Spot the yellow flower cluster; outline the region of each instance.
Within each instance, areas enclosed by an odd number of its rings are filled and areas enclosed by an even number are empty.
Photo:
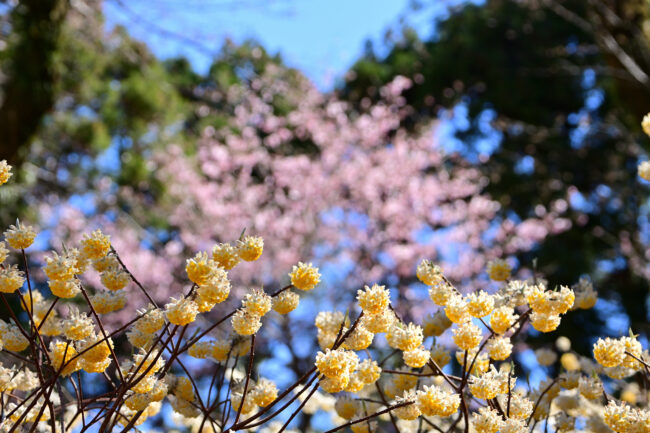
[[[456,413],[460,404],[460,399],[459,395],[452,393],[448,389],[439,387],[434,385],[430,386],[424,385],[422,390],[418,391],[416,396],[418,408],[423,415],[428,416],[438,416],[445,417]]]
[[[593,351],[594,357],[598,363],[604,367],[617,367],[619,366],[636,370],[642,368],[642,363],[640,361],[643,356],[643,350],[641,345],[634,335],[629,337],[622,337],[618,339],[606,338],[604,339],[600,338],[593,346]]]
[[[560,322],[560,315],[565,314],[574,305],[575,297],[574,291],[564,285],[557,291],[548,291],[543,284],[538,284],[527,288],[526,293],[526,300],[533,312],[530,317],[532,326],[537,330],[541,332],[550,332],[555,330]]]
[[[232,327],[235,332],[240,335],[245,336],[256,334],[261,327],[261,318],[272,309],[272,300],[270,296],[266,294],[263,290],[256,289],[247,295],[242,302],[242,307],[233,316],[231,320]]]
[[[289,275],[292,286],[300,290],[309,291],[313,289],[320,281],[320,275],[318,269],[310,263],[305,263],[299,262],[298,265],[294,265],[292,271]]]
[[[272,302],[272,306],[273,310],[282,315],[286,315],[297,308],[299,304],[300,298],[298,294],[294,293],[290,290],[286,290],[281,293],[273,298]]]
[[[12,248],[20,250],[21,249],[25,249],[32,245],[36,236],[36,231],[30,225],[23,225],[19,220],[16,225],[11,225],[4,233],[5,240]]]
[[[357,291],[357,299],[360,307],[365,314],[374,315],[382,313],[388,306],[390,302],[389,291],[383,286],[375,284],[371,287],[365,286],[366,289]]]
[[[24,273],[18,269],[17,265],[11,265],[13,266],[0,267],[0,292],[5,293],[12,293],[21,288],[25,282]]]
[[[193,322],[199,312],[197,304],[192,299],[184,298],[176,299],[172,297],[169,304],[168,302],[165,306],[165,314],[170,323],[180,326],[184,326]]]
[[[1,162],[0,160],[0,185],[2,185],[8,182],[12,175],[11,171],[12,167],[12,166],[8,164],[6,160],[2,160]]]
[[[20,352],[26,349],[29,345],[29,340],[24,336],[19,327],[13,324],[8,324],[0,319],[0,348],[3,347],[7,350],[14,352]]]
[[[510,277],[512,269],[508,262],[500,259],[496,259],[488,262],[487,267],[487,272],[490,278],[495,281],[506,281]]]

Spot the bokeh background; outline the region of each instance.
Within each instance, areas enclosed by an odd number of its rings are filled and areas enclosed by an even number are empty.
[[[286,383],[311,365],[316,344],[313,317],[319,309],[348,309],[362,284],[381,283],[391,288],[402,316],[419,322],[434,309],[414,275],[417,264],[423,257],[439,262],[451,280],[467,290],[496,288],[484,274],[487,260],[506,258],[522,279],[535,269],[553,286],[591,278],[600,296],[595,309],[566,315],[557,333],[571,339],[573,350],[587,355],[596,336],[638,333],[645,348],[650,327],[648,183],[637,177],[636,165],[647,158],[650,142],[639,122],[650,109],[650,4],[645,0],[487,0],[483,1],[329,0],[0,0],[0,157],[15,166],[15,179],[0,190],[0,222],[4,228],[19,218],[40,227],[36,250],[59,249],[89,228],[102,227],[128,266],[160,303],[184,287],[183,260],[214,243],[237,239],[242,231],[265,237],[265,254],[259,262],[233,270],[232,279],[240,294],[254,285],[273,289],[287,282],[287,273],[298,260],[311,261],[322,270],[324,282],[287,321],[265,328],[258,370]],[[532,347],[553,347],[554,341],[534,332],[518,355],[531,381],[539,381],[549,370],[535,364]],[[324,414],[298,416],[297,427],[327,428],[329,421]],[[109,325],[120,323],[134,311],[127,309],[108,318]],[[146,305],[135,293],[129,308]],[[230,311],[235,302],[211,313]],[[39,264],[38,251],[30,259]]]

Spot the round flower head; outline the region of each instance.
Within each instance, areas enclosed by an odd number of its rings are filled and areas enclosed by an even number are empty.
[[[603,387],[602,383],[599,379],[595,378],[591,378],[581,377],[579,380],[578,389],[581,395],[590,400],[594,400],[599,399],[603,396]]]
[[[12,175],[11,171],[12,167],[12,166],[8,164],[6,160],[2,160],[1,162],[0,160],[0,185],[2,185],[8,182],[8,181]]]
[[[74,308],[69,318],[63,321],[63,331],[66,337],[71,340],[81,340],[93,334],[94,328],[94,321],[85,313],[78,313],[80,312]]]
[[[142,374],[149,376],[156,374],[164,365],[165,361],[163,357],[159,356],[159,352],[155,350],[148,352],[140,349],[140,352],[134,355],[132,366],[127,363],[121,363],[122,369],[124,374],[129,374],[129,370],[132,368],[131,372],[138,375]]]
[[[111,355],[111,348],[113,348],[113,343],[111,339],[104,340],[103,338],[96,335],[92,335],[84,340],[77,342],[77,350],[83,360],[90,363],[99,363],[104,361]]]
[[[98,291],[92,296],[90,298],[91,303],[98,314],[107,314],[124,308],[126,301],[126,295],[122,292],[118,292]]]
[[[492,261],[488,262],[487,268],[487,272],[490,278],[495,281],[505,281],[510,277],[512,269],[510,265],[505,260],[497,259]]]
[[[199,286],[197,290],[197,295],[206,302],[214,304],[223,302],[228,298],[231,289],[231,285],[226,271],[219,267],[214,267],[206,281]]]
[[[261,237],[249,236],[245,236],[242,240],[237,242],[237,248],[239,256],[242,260],[247,261],[256,261],[262,255],[264,243],[263,239]]]
[[[221,243],[214,246],[212,252],[212,257],[214,261],[219,266],[226,270],[229,270],[236,266],[240,261],[240,257],[236,248],[229,244],[225,243]]]
[[[560,384],[562,388],[569,390],[577,388],[579,384],[579,379],[582,377],[579,371],[565,371],[560,376]]]
[[[642,364],[638,359],[643,359],[643,349],[641,343],[637,340],[635,336],[630,337],[622,337],[621,341],[625,348],[626,355],[623,360],[621,364],[623,367],[635,369],[639,369],[644,368]]]
[[[67,343],[60,341],[50,343],[50,359],[55,370],[60,371],[62,376],[66,376],[80,369],[79,357],[75,358],[77,353],[73,346]]]
[[[417,404],[415,404],[416,398],[416,394],[414,390],[405,391],[401,397],[397,397],[392,405],[398,405],[407,404],[394,410],[395,415],[399,418],[405,420],[413,420],[419,417],[421,414]]]
[[[534,405],[534,401],[522,396],[516,392],[511,392],[510,401],[510,417],[511,417],[523,420],[526,420],[531,416]],[[504,395],[505,399],[505,405],[507,405],[507,395]]]
[[[76,259],[66,254],[61,256],[52,251],[52,255],[45,258],[46,265],[43,270],[49,279],[60,281],[69,280],[74,278],[75,274],[79,273],[78,269],[75,267],[76,263]]]
[[[490,400],[496,397],[500,393],[499,378],[499,374],[492,365],[491,370],[478,377],[474,377],[469,385],[470,390],[473,396],[479,399]]]
[[[211,355],[215,360],[220,361],[225,361],[228,357],[232,350],[232,344],[229,340],[223,339],[218,339],[212,343],[212,351]]]
[[[148,392],[149,396],[151,397],[153,401],[162,401],[168,394],[169,390],[169,386],[162,380],[157,380],[154,385],[151,391]]]
[[[422,260],[418,266],[416,272],[417,278],[423,283],[429,286],[437,286],[443,283],[444,279],[442,271],[440,267],[434,264],[428,260]]]
[[[456,344],[460,349],[465,350],[469,350],[474,348],[480,344],[482,337],[482,333],[480,328],[476,325],[471,322],[467,322],[460,325],[453,332],[453,339]]]
[[[125,398],[124,403],[128,408],[134,411],[143,411],[149,404],[153,400],[146,394],[138,394],[134,393],[129,395]]]
[[[487,344],[487,349],[490,359],[500,361],[507,359],[511,354],[513,346],[510,341],[510,338],[501,336],[494,336]]]
[[[403,352],[403,359],[405,364],[410,367],[415,368],[421,368],[427,363],[430,358],[430,352],[423,347],[425,346],[421,346],[411,351]]]
[[[364,383],[356,372],[349,374],[350,378],[345,388],[345,391],[351,393],[356,393],[362,390],[365,385]]]
[[[362,325],[358,325],[350,334],[345,340],[344,344],[346,348],[357,351],[363,350],[370,346],[374,338],[374,334],[369,331]]]
[[[272,306],[272,298],[268,295],[261,289],[255,289],[250,293],[248,293],[242,303],[244,308],[251,314],[261,317],[270,311]]]
[[[342,418],[347,420],[352,419],[355,415],[360,406],[358,401],[351,398],[347,396],[339,396],[336,400],[334,407],[337,414]]]
[[[164,312],[160,309],[154,307],[154,306],[150,304],[147,306],[147,310],[142,311],[138,311],[138,313],[144,315],[134,323],[134,328],[144,333],[148,334],[152,334],[156,332],[161,329],[164,325],[165,318],[164,317]]]
[[[257,333],[260,328],[262,324],[259,316],[252,314],[244,309],[239,309],[232,317],[231,321],[232,327],[235,332],[240,335],[245,336],[251,335]]]
[[[176,325],[183,326],[193,322],[198,314],[198,306],[194,301],[183,298],[176,300],[175,298],[171,298],[171,302],[165,305],[165,314],[170,323]]]
[[[198,309],[199,312],[202,313],[208,312],[212,310],[216,304],[216,303],[212,302],[208,299],[206,299],[199,294],[197,292],[197,295],[195,299]]]
[[[298,266],[294,265],[292,271],[289,275],[291,279],[291,284],[298,289],[308,291],[313,289],[320,281],[320,275],[317,268],[313,267],[311,263],[306,264],[299,261]]]
[[[593,346],[594,357],[599,364],[605,367],[614,367],[620,365],[623,361],[625,357],[625,345],[619,340],[608,338],[604,339],[600,338]]]
[[[483,317],[491,313],[494,308],[494,298],[489,295],[484,291],[482,290],[478,292],[468,295],[468,302],[467,309],[469,313],[472,317],[479,318]]]
[[[242,398],[243,396],[241,392],[233,392],[231,395],[231,402],[233,410],[240,411],[240,404],[241,406],[241,414],[247,414],[251,412],[256,408],[256,404],[253,401],[251,393],[247,393],[246,397]],[[241,404],[243,399],[243,405]]]
[[[58,296],[56,297],[67,299],[75,297],[76,295],[80,293],[80,282],[74,279],[62,281],[56,280],[52,280],[48,281],[48,285],[53,295]]]
[[[178,377],[175,383],[174,388],[172,392],[176,397],[181,398],[188,401],[193,401],[195,396],[194,388],[191,381],[186,377]]]
[[[535,329],[540,332],[546,333],[554,331],[559,325],[561,320],[560,316],[552,314],[546,314],[533,312],[530,316],[531,325]]]
[[[579,292],[575,294],[576,298],[574,304],[574,308],[589,309],[593,308],[596,304],[598,299],[597,292],[592,289],[590,290],[586,290]]]
[[[4,263],[7,257],[8,257],[9,251],[6,247],[5,243],[4,242],[0,242],[0,264]]]
[[[96,230],[89,234],[85,234],[81,242],[81,254],[86,258],[92,260],[98,260],[104,257],[109,253],[111,246],[110,241],[110,237],[102,233],[101,230]]]
[[[462,295],[454,293],[449,298],[446,303],[445,312],[450,321],[456,324],[461,324],[466,322],[471,319],[468,309],[468,305]]]
[[[345,390],[348,385],[350,381],[350,373],[346,372],[345,373],[335,377],[326,377],[319,382],[320,386],[325,392],[332,393],[336,393]]]
[[[394,343],[393,347],[403,351],[410,351],[419,347],[423,341],[423,335],[422,328],[417,325],[410,323],[406,326],[400,323],[395,323],[390,329],[387,338],[389,340],[389,344]]]
[[[96,271],[101,273],[111,268],[115,268],[120,266],[118,261],[115,256],[111,255],[107,255],[99,259],[93,261],[93,267]]]
[[[338,335],[334,333],[328,332],[324,332],[319,330],[317,334],[317,338],[319,346],[323,350],[327,349],[331,349],[336,342]]]
[[[12,265],[4,268],[0,268],[0,292],[5,293],[12,293],[22,287],[25,281],[23,272],[19,270],[16,265]]]
[[[551,314],[551,307],[550,303],[548,299],[548,293],[545,288],[543,284],[538,284],[533,286],[528,286],[525,291],[526,300],[533,311],[540,314]]]
[[[575,302],[575,294],[573,290],[566,286],[561,286],[559,291],[550,292],[549,301],[551,305],[551,309],[552,313],[558,315],[565,314],[568,310],[572,308]]]
[[[642,161],[638,166],[638,175],[642,178],[647,181],[650,181],[650,161]]]
[[[253,401],[257,406],[264,407],[268,406],[272,402],[276,399],[278,393],[277,388],[274,382],[267,379],[263,378],[258,381],[252,389],[251,394]]]
[[[217,267],[217,265],[214,260],[210,260],[206,252],[199,252],[191,259],[187,259],[185,269],[189,279],[198,286],[206,284],[212,273]]]
[[[371,287],[365,286],[365,290],[357,290],[357,299],[362,310],[367,314],[379,314],[387,308],[390,302],[390,292],[383,286],[375,284]]]
[[[369,331],[375,334],[387,332],[396,320],[396,317],[392,310],[388,309],[384,309],[381,313],[377,314],[365,314],[361,319],[361,324]]]
[[[496,410],[485,407],[481,407],[478,411],[473,414],[472,425],[477,433],[496,433],[501,427],[503,420]]]
[[[272,302],[272,306],[273,310],[280,314],[284,315],[289,313],[297,308],[299,304],[300,299],[299,295],[289,290],[286,290],[281,293],[273,298]]]
[[[4,345],[4,349],[14,352],[20,352],[26,349],[29,345],[29,340],[22,334],[17,326],[1,323],[0,330],[1,341]]]
[[[330,350],[328,349],[324,352],[318,352],[315,364],[319,372],[328,378],[336,378],[344,374],[353,372],[356,368],[358,364],[358,357],[354,352],[342,349]]]
[[[377,362],[369,359],[366,359],[358,364],[357,372],[360,379],[366,384],[372,384],[376,382],[379,378],[381,374],[381,367],[378,366]]]
[[[350,323],[349,318],[341,312],[337,311],[333,312],[327,311],[322,311],[317,314],[315,321],[315,326],[320,330],[324,332],[336,334],[338,333],[342,326],[345,327],[349,327]]]
[[[456,293],[453,287],[446,282],[430,287],[428,292],[431,300],[438,306],[446,306],[447,303],[450,297]]]
[[[137,329],[133,328],[126,332],[128,341],[136,348],[147,349],[151,348],[152,345],[156,336],[155,334],[144,333]]]
[[[514,308],[503,306],[495,309],[492,313],[490,320],[490,324],[495,333],[502,334],[509,330],[513,324],[514,324],[518,317],[514,312]]]
[[[425,385],[422,390],[417,392],[417,405],[423,415],[428,416],[440,416],[445,417],[454,414],[457,410],[460,403],[460,399],[458,395],[450,393],[448,390],[435,386],[436,385],[430,386]]]
[[[435,336],[439,336],[453,324],[448,318],[443,310],[438,310],[434,315],[429,314],[424,320],[423,325],[423,332],[425,337]]]
[[[127,273],[116,267],[110,268],[101,274],[101,283],[108,289],[112,291],[117,291],[123,289],[130,281],[130,277]]]
[[[604,411],[603,416],[604,421],[610,428],[616,432],[626,433],[631,431],[631,427],[634,422],[634,411],[627,405],[623,403],[618,403],[613,400],[610,400]]]
[[[15,225],[11,225],[8,230],[4,232],[5,240],[12,248],[17,249],[25,249],[29,247],[33,243],[36,236],[36,232],[32,227],[28,225],[24,225],[19,222]]]
[[[199,409],[195,407],[192,403],[183,399],[170,396],[170,401],[173,411],[181,415],[186,418],[194,418],[199,417],[200,413]],[[238,395],[240,399],[242,394],[231,393],[231,403],[234,410],[240,406],[236,398]],[[242,409],[242,413],[248,413]],[[244,408],[247,408],[247,405],[244,405]],[[250,410],[254,409],[254,404],[253,406]]]

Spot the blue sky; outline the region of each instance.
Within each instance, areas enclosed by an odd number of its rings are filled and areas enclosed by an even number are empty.
[[[146,42],[159,57],[182,55],[189,57],[197,70],[203,72],[209,64],[210,53],[216,52],[226,36],[238,42],[250,38],[256,39],[272,52],[280,52],[288,64],[301,70],[322,88],[329,88],[349,67],[363,50],[364,41],[369,38],[380,44],[386,29],[398,27],[400,17],[408,10],[410,0],[159,0],[155,3],[145,0],[114,0],[105,3],[105,10],[109,26],[119,23],[126,25],[133,36]],[[409,14],[408,20],[425,34],[428,30],[432,10],[415,15]]]

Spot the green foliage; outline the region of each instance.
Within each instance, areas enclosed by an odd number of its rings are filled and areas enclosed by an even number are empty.
[[[646,74],[650,71],[650,39],[640,29],[647,28],[649,4],[635,0],[620,2],[592,2],[577,0],[539,4],[506,0],[489,0],[480,5],[467,4],[451,13],[447,19],[436,22],[434,37],[425,41],[414,39],[411,34],[394,44],[383,59],[370,52],[354,65],[342,93],[361,106],[364,98],[377,98],[377,88],[399,74],[412,78],[415,84],[406,94],[408,104],[415,108],[407,122],[414,126],[453,108],[462,107],[467,110],[468,127],[458,127],[454,133],[464,146],[459,150],[470,160],[481,161],[480,166],[490,181],[487,191],[502,204],[504,217],[525,216],[566,203],[579,192],[586,203],[585,207],[569,207],[565,215],[572,222],[569,231],[549,237],[532,252],[518,257],[524,266],[538,256],[541,271],[553,282],[576,281],[583,274],[595,275],[602,295],[622,301],[634,329],[649,333],[647,303],[634,301],[648,296],[648,282],[630,264],[631,256],[620,249],[620,240],[629,236],[639,255],[645,250],[638,232],[629,234],[630,228],[638,227],[639,204],[647,194],[634,174],[641,143],[646,148],[650,142],[640,132],[640,120],[650,109],[650,86],[635,79],[613,50],[603,42],[603,35],[611,34]],[[484,147],[487,134],[498,134],[498,147],[487,152]],[[579,323],[563,323],[565,332],[576,333]],[[518,169],[524,158],[535,162],[530,170]],[[612,265],[607,271],[597,265],[604,261]],[[582,343],[587,348],[589,341],[581,333]],[[601,332],[594,328],[588,334]]]

